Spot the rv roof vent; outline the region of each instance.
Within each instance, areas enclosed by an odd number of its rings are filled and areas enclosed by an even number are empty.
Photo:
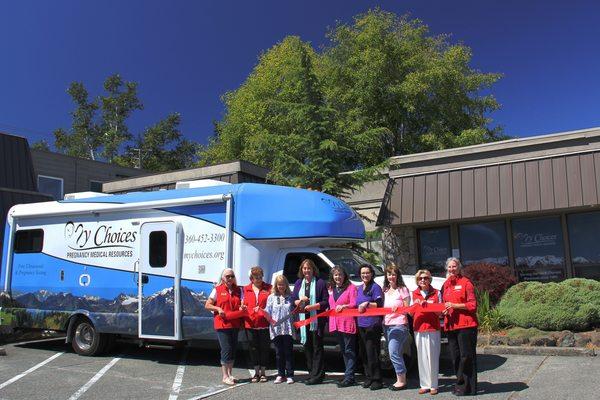
[[[230,185],[230,183],[216,180],[208,179],[202,179],[204,180],[182,181],[176,182],[176,189],[181,189],[198,188],[215,186],[226,185]]]
[[[108,196],[112,194],[110,194],[87,191],[85,192],[68,193],[64,195],[64,200],[71,200],[89,198],[104,196]]]

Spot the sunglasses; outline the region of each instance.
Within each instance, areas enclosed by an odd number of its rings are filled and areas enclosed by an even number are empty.
[[[428,281],[432,279],[429,277],[419,277],[418,280],[424,280]]]
[[[264,277],[261,275],[252,275],[252,278],[255,279],[261,279]]]
[[[231,279],[235,278],[235,275],[225,275],[226,280],[227,279]]]

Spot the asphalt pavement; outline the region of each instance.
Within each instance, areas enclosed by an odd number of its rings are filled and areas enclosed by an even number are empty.
[[[109,354],[101,357],[83,357],[76,354],[61,340],[47,340],[38,342],[4,345],[7,355],[0,358],[0,399],[72,399],[166,399],[171,400],[253,398],[264,400],[273,399],[355,399],[424,399],[431,395],[418,395],[418,377],[415,371],[409,374],[409,388],[398,393],[385,389],[374,392],[361,387],[337,388],[335,383],[343,377],[343,363],[339,354],[329,353],[326,360],[329,373],[324,385],[308,386],[301,383],[304,378],[302,353],[296,353],[297,383],[275,385],[272,378],[268,383],[247,383],[248,373],[244,353],[239,353],[234,372],[236,376],[247,380],[231,388],[222,384],[218,362],[218,351],[191,349],[168,350],[148,349],[122,344]],[[596,399],[600,390],[600,358],[587,356],[574,357],[479,354],[478,358],[479,382],[479,397],[490,399]],[[442,359],[440,375],[440,392],[437,398],[452,398],[451,389],[453,378],[450,365]],[[388,383],[393,381],[391,375],[386,378]],[[361,382],[362,375],[356,377]]]

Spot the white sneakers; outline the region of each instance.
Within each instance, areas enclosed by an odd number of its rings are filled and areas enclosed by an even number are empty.
[[[279,384],[284,382],[285,380],[286,379],[281,376],[277,376],[274,382],[274,384]]]
[[[289,377],[288,377],[286,381],[287,384],[293,384],[294,382],[293,378]]]

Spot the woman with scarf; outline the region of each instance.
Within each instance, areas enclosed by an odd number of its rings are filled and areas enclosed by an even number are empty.
[[[236,284],[236,279],[233,269],[227,268],[222,272],[219,284],[215,286],[205,304],[205,309],[214,313],[214,327],[216,331],[221,353],[222,382],[227,385],[235,385],[235,379],[232,374],[237,345],[239,328],[242,326],[242,318],[232,319],[227,319],[227,313],[246,309],[241,300],[242,292],[240,287]]]
[[[446,310],[444,312],[445,317],[444,328],[447,332],[448,342],[455,373],[457,377],[457,381],[454,387],[453,393],[458,396],[467,395],[475,395],[477,391],[477,372],[476,351],[478,322],[476,313],[477,305],[474,287],[471,281],[461,274],[462,266],[458,258],[452,257],[447,259],[445,266],[447,271],[447,278],[442,287],[442,298],[445,303]]]
[[[295,283],[292,298],[294,299],[294,303],[298,308],[300,321],[308,318],[328,309],[328,294],[326,282],[318,278],[318,270],[314,262],[309,259],[304,259],[300,265],[298,275],[299,279]],[[309,377],[305,383],[309,385],[321,384],[325,376],[323,338],[326,318],[319,318],[309,324],[300,328],[300,338],[304,349]]]
[[[265,372],[270,352],[269,327],[269,321],[265,318],[261,312],[266,306],[268,298],[271,292],[271,285],[263,281],[264,274],[262,268],[256,266],[251,268],[249,276],[251,283],[243,287],[243,303],[249,311],[249,315],[245,320],[245,328],[248,336],[250,359],[253,364],[255,372],[250,382],[267,382],[267,377]]]
[[[329,331],[336,335],[343,356],[345,367],[344,379],[338,383],[338,387],[342,388],[355,385],[356,345],[356,322],[354,317],[347,317],[330,315],[329,320]],[[339,266],[335,266],[331,269],[328,287],[329,285],[329,307],[337,312],[340,312],[348,308],[356,308],[357,287],[350,282],[347,274],[343,268]]]
[[[439,314],[435,313],[427,313],[418,311],[413,314],[413,330],[415,334],[415,343],[417,348],[419,377],[420,385],[419,394],[424,394],[428,392],[432,395],[438,394],[438,380],[440,347],[441,339]],[[415,278],[418,287],[412,292],[412,303],[425,305],[441,303],[441,293],[431,286],[432,277],[430,272],[425,269],[416,271]]]
[[[360,342],[359,346],[359,350],[366,378],[362,386],[371,390],[378,390],[383,387],[381,377],[380,358],[382,327],[382,317],[378,316],[357,317],[357,322]],[[356,300],[357,308],[360,313],[364,313],[367,308],[375,308],[383,306],[383,293],[381,287],[374,281],[375,273],[374,269],[370,264],[365,264],[360,267],[360,276],[362,281],[362,285],[358,287],[358,291]]]

